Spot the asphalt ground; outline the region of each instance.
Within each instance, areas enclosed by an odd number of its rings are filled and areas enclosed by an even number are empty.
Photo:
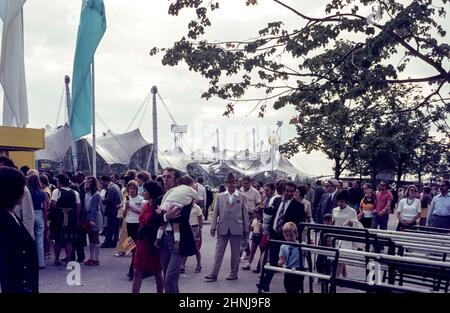
[[[53,259],[46,260],[46,268],[40,271],[40,293],[130,293],[132,282],[126,276],[131,260],[131,256],[115,257],[115,249],[107,248],[100,251],[100,265],[93,267],[80,265],[81,286],[70,286],[65,279],[71,271],[64,266],[53,266]],[[230,248],[227,248],[217,282],[206,282],[204,276],[208,274],[212,267],[215,249],[216,239],[211,237],[209,233],[210,225],[206,224],[203,230],[203,241],[201,249],[202,257],[202,273],[194,273],[196,265],[195,256],[188,258],[186,265],[186,272],[180,275],[179,285],[181,293],[257,293],[256,285],[259,281],[259,275],[250,271],[239,270],[239,280],[229,281],[225,279],[228,275],[230,270]],[[283,273],[276,273],[270,287],[270,292],[281,293],[285,292],[283,285]],[[151,293],[156,292],[156,285],[153,277],[149,277],[143,281],[141,292]],[[365,274],[365,268],[347,267],[348,276],[363,279]],[[391,215],[388,229],[394,229],[397,222],[395,215]],[[343,288],[338,288],[337,293],[356,291]],[[320,286],[316,280],[314,287],[315,292],[320,292]],[[259,256],[259,250],[252,265],[252,270],[256,265],[256,261]],[[89,249],[85,248],[86,256],[89,256]],[[247,261],[241,260],[241,266],[245,265]],[[308,289],[305,279],[305,291]]]

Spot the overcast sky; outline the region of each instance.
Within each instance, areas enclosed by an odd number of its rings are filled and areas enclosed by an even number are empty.
[[[237,106],[235,115],[231,118],[222,117],[226,103],[215,99],[205,101],[199,97],[207,86],[207,81],[197,73],[189,72],[186,66],[165,67],[160,63],[161,55],[149,57],[149,51],[153,46],[167,47],[186,33],[187,24],[192,16],[186,12],[179,17],[169,16],[167,12],[169,2],[165,0],[104,0],[107,19],[107,30],[98,48],[95,59],[96,69],[96,111],[103,123],[97,118],[97,135],[108,129],[118,134],[126,130],[153,85],[157,86],[160,94],[178,124],[188,124],[189,128],[183,147],[188,154],[193,149],[209,150],[216,144],[215,129],[221,129],[221,145],[233,150],[252,148],[252,128],[256,128],[259,139],[264,141],[263,149],[267,149],[267,136],[278,120],[283,120],[286,125],[295,112],[289,109],[278,111],[271,109],[264,119],[257,118],[257,111],[249,115],[252,107],[244,104]],[[24,6],[25,60],[30,118],[29,127],[41,128],[47,125],[56,126],[65,75],[71,76],[81,4],[82,0],[28,0]],[[245,0],[228,0],[221,2],[221,8],[213,16],[213,25],[208,36],[209,40],[242,40],[255,37],[258,30],[272,20],[282,20],[291,25],[298,23],[296,16],[271,1],[260,1],[258,6],[245,7]],[[317,152],[309,155],[303,153],[295,157],[293,162],[303,170],[318,175],[331,173],[331,164],[322,153]],[[159,137],[161,150],[173,148],[173,140],[170,131],[171,119],[160,102],[158,108]],[[139,116],[130,129],[137,128],[142,116],[141,132],[148,141],[152,142],[151,119],[151,105],[145,114]],[[315,16],[323,14],[323,0],[301,1],[303,11]],[[281,130],[282,142],[286,141],[295,135],[295,129],[285,126]],[[57,124],[64,121],[64,106]],[[301,2],[293,0],[289,3]]]

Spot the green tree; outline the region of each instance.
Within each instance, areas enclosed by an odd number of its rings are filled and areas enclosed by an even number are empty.
[[[228,101],[224,115],[229,116],[234,112],[234,106],[240,102],[257,104],[260,118],[264,116],[268,104],[278,109],[293,105],[299,114],[297,129],[298,136],[287,143],[281,148],[289,156],[299,151],[300,146],[307,151],[314,149],[323,150],[334,163],[335,176],[339,177],[343,170],[348,169],[353,147],[360,145],[375,153],[364,166],[360,158],[358,168],[365,167],[372,175],[382,167],[384,162],[399,174],[405,172],[410,165],[410,149],[415,146],[413,138],[405,137],[399,138],[400,134],[394,132],[396,126],[394,122],[411,113],[421,112],[431,119],[439,131],[450,133],[446,120],[450,112],[448,88],[450,84],[450,47],[445,40],[447,29],[443,22],[449,1],[413,0],[406,4],[393,0],[329,0],[325,6],[323,16],[313,17],[302,11],[300,1],[296,8],[281,0],[272,1],[299,18],[296,26],[285,25],[283,21],[275,20],[262,27],[255,39],[215,42],[206,41],[207,29],[213,25],[209,17],[210,12],[220,9],[219,1],[187,0],[171,0],[168,14],[177,15],[184,9],[195,10],[196,17],[188,25],[187,34],[168,48],[152,48],[151,56],[163,50],[162,64],[174,67],[183,61],[192,70],[209,80],[209,87],[201,96],[207,99],[215,97]],[[402,101],[401,97],[394,97],[399,101],[381,102],[387,94],[415,87],[409,84],[423,85],[422,93],[416,94],[414,101]],[[366,113],[379,123],[378,129],[383,135],[379,138],[369,136],[364,145],[361,141],[365,131],[363,127]],[[265,5],[254,0],[245,0],[246,5]],[[412,63],[422,67],[421,74],[412,70]],[[406,140],[404,147],[395,144],[394,134],[398,140]],[[354,123],[350,126],[345,117]],[[372,9],[375,13],[367,17]]]
[[[372,181],[374,182],[378,174],[384,172],[394,172],[396,168],[396,157],[399,149],[397,140],[395,138],[396,129],[390,121],[384,124],[377,120],[370,130],[365,136],[361,145],[352,155],[350,170],[351,173],[370,176]]]
[[[300,147],[308,153],[314,150],[318,150],[324,152],[330,160],[333,160],[334,164],[333,168],[335,178],[338,179],[344,171],[348,169],[351,156],[360,144],[364,133],[364,125],[357,114],[346,106],[340,100],[336,100],[317,107],[298,106],[299,116],[290,121],[296,126],[297,136],[281,147],[280,151],[288,156],[290,156],[300,151]]]
[[[431,170],[431,174],[436,177],[441,177],[445,179],[450,179],[450,139],[448,138],[441,140],[439,143],[439,147],[437,151],[437,155],[438,153],[440,157],[440,162],[436,164],[433,164],[429,169]],[[430,148],[430,150],[426,152],[432,154],[432,150]]]
[[[418,175],[420,180],[423,173],[427,173],[433,166],[435,167],[440,163],[441,151],[440,144],[433,139],[430,135],[430,121],[419,111],[399,114],[396,118],[390,118],[389,120],[377,119],[372,129],[372,127],[367,130],[362,142],[361,148],[353,153],[350,162],[350,166],[352,174],[369,175],[374,179],[381,172],[390,172],[395,173],[397,184],[401,181],[401,177],[407,173]]]
[[[272,101],[276,109],[289,105],[295,105],[302,100],[315,104],[320,94],[338,92],[346,99],[356,99],[362,95],[383,90],[392,85],[414,83],[431,85],[431,90],[423,94],[420,101],[402,110],[413,111],[422,108],[428,110],[441,131],[450,131],[445,121],[450,109],[447,102],[450,98],[442,92],[450,80],[448,62],[450,58],[450,47],[445,40],[447,30],[442,22],[445,17],[448,1],[414,0],[405,5],[397,0],[330,0],[324,7],[324,16],[313,17],[300,10],[301,3],[294,7],[281,0],[272,1],[298,17],[299,28],[292,28],[280,21],[274,21],[262,28],[254,39],[243,41],[208,42],[205,38],[207,28],[213,26],[208,13],[220,9],[219,1],[187,0],[172,0],[169,9],[169,14],[178,15],[183,9],[193,9],[197,16],[188,25],[188,33],[169,48],[164,50],[163,64],[173,66],[184,61],[190,69],[199,73],[209,80],[210,87],[202,96],[208,99],[213,96],[229,100],[225,113],[230,115],[236,102],[253,100],[262,104],[261,100]],[[409,65],[414,62],[423,68],[422,75],[412,72]],[[263,95],[254,99],[244,98],[252,90],[260,91]],[[350,46],[342,47],[342,38],[354,38]],[[246,0],[247,5],[262,5],[253,0]],[[262,117],[266,107],[263,103],[259,108]],[[367,17],[368,11],[375,10],[376,14]],[[160,49],[152,48],[151,54],[157,53]]]
[[[445,155],[444,148],[441,142],[436,141],[432,136],[424,136],[422,141],[419,145],[415,152],[412,165],[411,174],[416,174],[419,182],[422,182],[423,175],[428,174],[433,174],[440,164],[442,164],[442,160]]]

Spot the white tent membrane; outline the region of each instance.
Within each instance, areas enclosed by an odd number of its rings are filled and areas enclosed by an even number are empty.
[[[48,134],[45,138],[45,149],[40,150],[36,152],[36,160],[48,160],[56,162],[62,162],[64,159],[69,148],[71,144],[72,140],[71,132],[68,123],[56,130],[46,128],[46,133]]]
[[[270,173],[274,172],[282,175],[283,176],[295,178],[297,175],[301,179],[313,176],[306,173],[294,167],[288,159],[282,155],[279,155],[275,158],[273,167],[270,159],[267,164],[258,168],[253,169],[249,174],[252,177],[254,177],[261,174]]]
[[[158,153],[158,160],[161,168],[172,167],[184,173],[188,173],[188,165],[191,171],[197,167],[197,172],[204,176],[208,173],[215,175],[221,175],[230,171],[236,172],[240,175],[248,175],[252,177],[259,175],[270,175],[273,171],[277,176],[306,178],[312,176],[297,168],[285,157],[277,153],[273,166],[270,159],[266,161],[268,153],[264,153],[264,159],[261,154],[261,160],[256,159],[243,159],[236,157],[241,155],[237,154],[230,159],[225,161],[206,164],[202,164],[192,159],[193,158],[185,153],[180,147],[173,149]],[[143,138],[139,129],[126,133],[117,135],[110,131],[97,138],[97,152],[104,160],[108,165],[117,164],[129,165],[132,157],[137,151],[150,144]],[[66,156],[67,152],[70,147],[72,140],[70,129],[67,124],[55,130],[50,128],[46,128],[45,149],[38,151],[36,155],[36,160],[48,160],[56,162],[62,162]],[[92,140],[88,138],[87,142],[92,148]]]
[[[232,171],[236,172],[241,175],[247,175],[246,171],[238,166],[233,160],[229,160],[227,161],[219,162],[214,164],[210,166],[210,173],[217,174],[221,174],[219,173],[225,174],[230,171]]]
[[[184,153],[181,148],[178,147],[172,150],[167,150],[161,153],[158,153],[158,160],[161,168],[171,167],[181,172],[186,173],[187,171],[187,166],[192,162],[191,157]]]
[[[108,164],[122,164],[126,165],[130,164],[133,154],[145,146],[150,144],[143,138],[139,129],[127,133],[119,134],[115,134],[109,130],[101,137],[97,137],[96,146],[96,151],[104,160]],[[92,140],[90,137],[87,142],[92,146]]]
[[[191,156],[187,155],[181,148],[178,147],[171,150],[167,150],[161,153],[158,153],[158,160],[160,165],[162,169],[166,167],[171,167],[183,173],[187,173],[193,171],[197,173],[197,175],[206,176],[209,171],[205,170],[200,163],[193,160]]]

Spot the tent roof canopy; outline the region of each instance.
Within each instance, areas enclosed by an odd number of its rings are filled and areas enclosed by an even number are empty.
[[[143,138],[139,129],[136,129],[130,132],[116,135],[112,131],[108,130],[102,137],[97,137],[96,148],[97,153],[109,164],[129,164],[134,153],[145,146],[150,144]],[[92,146],[92,140],[90,137],[87,142]]]

